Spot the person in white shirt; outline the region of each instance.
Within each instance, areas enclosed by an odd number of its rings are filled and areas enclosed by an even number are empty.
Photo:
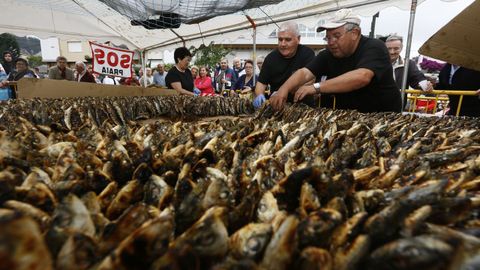
[[[152,73],[152,69],[150,68],[146,68],[146,72],[145,77],[143,75],[140,79],[140,83],[142,87],[148,87],[154,84]]]

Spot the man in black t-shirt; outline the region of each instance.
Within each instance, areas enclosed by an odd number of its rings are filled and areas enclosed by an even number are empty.
[[[303,45],[299,44],[300,40],[298,25],[293,22],[286,22],[281,25],[277,35],[278,39],[278,48],[268,54],[263,63],[255,89],[256,97],[254,101],[254,105],[256,108],[260,107],[265,100],[265,90],[269,84],[271,93],[276,92],[283,83],[296,71],[304,67],[314,58],[314,54],[313,50]],[[314,106],[314,101],[313,96],[301,101],[311,106]],[[289,100],[293,103],[293,95],[289,96]]]
[[[329,95],[334,95],[337,109],[355,109],[361,112],[401,111],[401,96],[393,78],[393,72],[386,46],[382,41],[361,36],[360,18],[352,13],[348,8],[337,11],[333,20],[319,27],[317,31],[327,30],[326,37],[327,49],[322,51],[305,67],[296,72],[280,87],[275,96],[271,97],[270,101],[274,109],[278,110],[283,108],[289,94],[294,94],[294,102],[300,101],[307,97],[322,94],[322,104],[325,98],[330,99]],[[308,85],[303,85],[309,81],[322,78],[320,82]]]

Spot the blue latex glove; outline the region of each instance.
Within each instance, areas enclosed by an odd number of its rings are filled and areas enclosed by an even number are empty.
[[[266,100],[265,96],[262,94],[261,94],[254,98],[253,105],[256,110],[257,109],[261,107],[262,105]]]
[[[201,93],[201,92],[198,88],[194,88],[193,92],[195,96],[199,96]]]

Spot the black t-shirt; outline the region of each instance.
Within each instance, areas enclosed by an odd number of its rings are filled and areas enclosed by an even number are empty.
[[[291,58],[284,58],[277,49],[268,54],[265,59],[259,76],[258,81],[266,85],[270,85],[270,89],[272,93],[278,90],[284,82],[286,82],[291,75],[296,71],[306,66],[315,56],[313,50],[305,46],[300,44],[297,49],[295,56]],[[308,96],[302,101],[310,106],[314,106],[314,101],[313,96]],[[293,95],[289,94],[288,98],[288,102],[293,102]]]
[[[172,85],[171,84],[176,82],[180,82],[182,86],[182,88],[188,91],[193,92],[194,87],[194,83],[192,75],[190,70],[186,68],[185,72],[182,72],[177,69],[174,65],[168,72],[165,78],[166,86],[171,89],[173,89]]]
[[[335,94],[337,109],[355,109],[361,112],[377,112],[388,111],[401,112],[401,95],[395,83],[393,76],[393,69],[390,60],[387,48],[382,41],[362,36],[359,44],[354,54],[349,57],[343,58],[335,58],[328,49],[320,51],[316,58],[306,66],[318,79],[325,75],[327,80],[334,78],[348,72],[361,68],[365,68],[374,72],[374,76],[369,84],[366,86],[348,93]],[[331,104],[333,99],[332,95],[322,95],[322,105]]]

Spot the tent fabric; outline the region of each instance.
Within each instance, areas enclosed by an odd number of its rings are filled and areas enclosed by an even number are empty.
[[[123,15],[100,0],[1,0],[0,7],[2,14],[0,18],[0,32],[7,32],[19,35],[33,35],[43,38],[55,37],[65,39],[79,39],[100,42],[110,41],[116,44],[126,44],[130,49],[147,50],[181,45],[194,46],[208,43],[229,34],[240,35],[252,27],[244,15],[249,15],[261,29],[271,29],[274,21],[279,22],[314,16],[330,16],[329,13],[345,7],[361,10],[360,15],[369,16],[388,6],[396,6],[404,9],[410,7],[411,0],[285,0],[277,4],[264,6],[260,8],[247,9],[236,13],[216,17],[194,24],[183,24],[177,29],[162,29],[148,30],[141,26],[131,26],[131,18]],[[158,0],[157,3],[175,2],[179,3],[183,0]],[[255,2],[262,3],[269,2],[265,1],[248,1],[247,7]],[[138,0],[121,0],[125,3],[131,2],[133,5]],[[210,1],[190,0],[199,3]],[[139,2],[156,2],[143,0]],[[121,1],[114,1],[110,2],[120,3]],[[179,6],[180,11],[184,6]]]
[[[235,12],[242,10],[271,4],[275,4],[284,0],[225,0],[221,1],[215,0],[165,0],[161,1],[155,0],[100,0],[131,20],[142,21],[150,20],[152,24],[158,24],[157,26],[164,28],[173,27],[178,29],[177,23],[197,23],[206,20],[210,18]]]
[[[431,57],[457,65],[480,71],[480,20],[478,16],[480,13],[480,0],[476,0],[442,28],[423,44],[419,51],[423,55]]]

